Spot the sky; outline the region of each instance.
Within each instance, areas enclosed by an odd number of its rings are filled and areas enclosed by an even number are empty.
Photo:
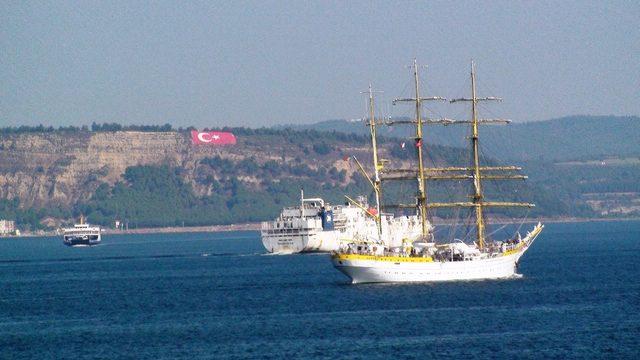
[[[64,126],[108,122],[127,124],[171,124],[176,127],[267,126],[279,124],[303,124],[332,119],[356,119],[365,116],[366,97],[360,93],[371,84],[383,93],[376,95],[380,116],[410,116],[411,106],[389,106],[392,98],[411,96],[411,70],[407,67],[415,57],[420,64],[422,95],[452,98],[470,95],[469,65],[472,58],[477,64],[479,96],[502,96],[504,102],[481,109],[491,117],[509,118],[515,121],[536,121],[576,114],[611,115],[640,115],[640,1],[421,1],[152,1],[0,1],[0,126],[38,125]],[[429,104],[426,109],[429,116],[465,117],[468,111],[459,105]]]

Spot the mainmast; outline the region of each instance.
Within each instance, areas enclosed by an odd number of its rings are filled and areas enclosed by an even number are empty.
[[[417,61],[414,58],[414,71],[415,93],[416,132],[415,139],[415,144],[418,161],[418,187],[417,204],[421,220],[422,230],[422,235],[427,236],[427,224],[426,224],[428,213],[427,214],[426,191],[426,185],[424,176],[424,172],[422,138],[422,132],[421,101],[419,93],[419,81]]]
[[[374,175],[373,184],[376,200],[376,221],[378,229],[378,234],[380,237],[382,233],[381,216],[381,183],[379,171],[381,166],[378,157],[376,127],[376,122],[374,114],[375,111],[374,106],[374,97],[371,83],[370,82],[368,91],[369,99],[369,125],[372,144],[372,158],[374,169]]]
[[[434,97],[424,98],[420,97],[420,91],[419,76],[417,60],[415,58],[413,65],[415,92],[415,98],[395,99],[392,103],[401,102],[415,102],[415,121],[411,122],[415,124],[415,135],[414,139],[418,161],[418,168],[417,175],[418,189],[416,199],[417,212],[421,220],[422,235],[427,237],[429,229],[427,221],[428,216],[427,193],[425,177],[424,159],[423,140],[423,121],[421,113],[422,107],[422,102],[426,100],[445,100],[441,97]],[[401,123],[399,120],[394,123]]]
[[[477,107],[478,100],[476,95],[475,74],[475,66],[472,60],[471,65],[472,110],[472,137],[471,135],[473,158],[473,166],[474,190],[473,201],[475,205],[477,242],[480,248],[484,247],[485,233],[485,228],[483,214],[482,201],[483,197],[482,190],[479,157],[478,130]]]

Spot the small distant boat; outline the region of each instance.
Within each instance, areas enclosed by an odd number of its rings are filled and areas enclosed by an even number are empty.
[[[101,241],[101,228],[98,226],[92,226],[84,222],[84,217],[81,215],[79,224],[75,224],[72,228],[63,228],[63,242],[65,245],[73,247],[98,245]]]

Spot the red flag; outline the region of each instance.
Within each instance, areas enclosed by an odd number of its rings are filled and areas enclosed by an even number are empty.
[[[232,133],[228,132],[202,132],[193,130],[191,131],[192,139],[192,143],[195,144],[228,145],[232,145],[236,144],[236,137]]]
[[[422,145],[422,139],[420,139],[416,141],[416,147],[421,147]]]

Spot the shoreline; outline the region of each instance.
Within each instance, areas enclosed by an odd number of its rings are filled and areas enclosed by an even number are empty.
[[[235,231],[259,231],[261,226],[261,222],[247,223],[221,225],[197,226],[175,227],[140,228],[124,230],[117,230],[104,227],[102,233],[106,235],[133,234],[151,234],[174,233],[185,233],[198,232],[213,233]],[[495,219],[487,221],[488,224],[504,224],[535,223],[539,222],[546,223],[570,223],[593,222],[622,221],[640,221],[640,217],[620,218],[533,218],[524,220],[520,219]],[[44,232],[24,233],[18,236],[14,235],[0,235],[0,238],[38,237],[57,236],[61,234],[57,231],[42,231]],[[436,226],[446,226],[453,225],[453,221],[438,218],[431,222]]]
[[[220,225],[198,226],[174,227],[143,228],[123,230],[107,229],[103,229],[103,234],[140,234],[163,233],[177,233],[200,232],[217,232],[240,231],[256,231],[260,230],[261,225],[258,221],[257,223],[246,223],[236,224]]]
[[[504,224],[535,223],[540,222],[544,224],[547,223],[573,223],[596,222],[621,221],[640,221],[640,217],[616,218],[576,218],[572,217],[560,218],[549,218],[542,217],[538,218],[533,218],[522,220],[524,219],[510,219],[510,218],[486,220],[485,223],[490,224]],[[451,225],[452,221],[442,219],[438,219],[432,222],[437,226],[440,225]]]

